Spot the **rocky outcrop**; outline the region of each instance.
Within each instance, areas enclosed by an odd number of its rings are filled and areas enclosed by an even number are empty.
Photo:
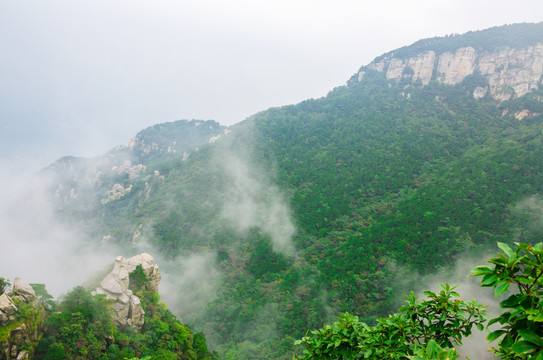
[[[13,286],[13,289],[12,294],[17,297],[22,297],[26,303],[36,298],[36,294],[33,288],[26,282],[20,278],[15,278]]]
[[[105,276],[100,285],[92,294],[102,294],[106,295],[108,299],[113,300],[113,307],[115,310],[115,323],[120,326],[129,326],[139,330],[144,323],[144,311],[141,305],[140,299],[129,289],[129,276],[140,264],[147,279],[144,290],[158,292],[158,288],[161,276],[158,266],[154,264],[153,257],[145,252],[127,259],[121,256],[116,258],[112,271]]]
[[[106,204],[112,201],[113,201],[117,200],[121,198],[132,190],[132,185],[127,185],[129,186],[125,187],[121,184],[115,183],[117,184],[114,184],[111,190],[110,190],[106,193],[106,197],[104,199],[100,200],[101,204]]]
[[[16,278],[13,283],[13,290],[0,295],[0,326],[2,330],[0,333],[0,360],[16,360],[31,359],[40,337],[40,331],[44,322],[45,316],[44,309],[31,286],[26,282],[20,278]]]
[[[137,179],[141,179],[153,181],[159,175],[157,170],[147,167],[153,165],[155,159],[165,156],[169,156],[186,160],[192,152],[197,151],[200,146],[218,139],[218,137],[229,132],[225,127],[214,121],[179,120],[171,123],[158,124],[143,130],[130,140],[128,146],[118,146],[112,149],[105,154],[94,158],[82,158],[70,156],[64,157],[58,160],[50,166],[40,172],[40,183],[47,184],[54,199],[54,205],[59,208],[78,202],[86,204],[98,200],[102,206],[119,200],[132,191],[131,182]],[[102,194],[97,199],[97,194]]]
[[[16,313],[17,311],[18,310],[10,296],[9,296],[5,293],[0,296],[0,324],[1,326],[5,326],[6,322],[10,320],[10,316]]]
[[[478,99],[489,93],[494,99],[502,101],[521,96],[541,86],[543,71],[543,42],[535,45],[523,48],[502,47],[489,51],[479,51],[472,47],[462,47],[453,52],[445,52],[438,55],[433,51],[428,51],[409,58],[398,58],[393,55],[379,59],[362,68],[355,78],[362,81],[366,72],[366,68],[385,73],[387,78],[398,80],[410,77],[413,83],[419,79],[424,86],[433,80],[447,84],[457,84],[469,75],[477,71],[485,77],[489,86],[476,88],[473,95]]]

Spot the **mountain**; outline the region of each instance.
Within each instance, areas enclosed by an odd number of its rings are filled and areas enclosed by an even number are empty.
[[[155,249],[170,263],[163,268],[175,290],[167,301],[181,318],[206,335],[212,347],[225,359],[288,359],[295,350],[292,341],[344,311],[355,314],[368,323],[395,310],[404,291],[421,289],[423,276],[452,268],[458,259],[483,253],[500,242],[533,242],[540,234],[543,163],[543,88],[543,24],[518,24],[422,41],[380,56],[354,74],[345,85],[332,90],[326,97],[263,111],[227,129],[215,126],[189,145],[190,131],[196,129],[195,123],[182,121],[145,130],[130,147],[114,150],[94,162],[65,158],[46,170],[51,196],[56,201],[58,220],[77,225],[98,242],[111,242],[133,250],[148,246]]]

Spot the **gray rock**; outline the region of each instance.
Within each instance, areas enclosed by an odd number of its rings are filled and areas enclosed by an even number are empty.
[[[110,273],[101,281],[100,286],[95,291],[96,294],[106,294],[108,299],[114,300],[113,307],[116,313],[114,318],[115,324],[123,326],[130,326],[138,330],[143,326],[145,313],[141,305],[140,299],[129,289],[129,274],[134,271],[139,264],[142,268],[148,280],[146,284],[146,290],[158,292],[158,288],[161,276],[158,266],[154,264],[153,257],[145,252],[127,259],[122,256],[118,256]]]
[[[29,354],[26,350],[22,350],[17,356],[16,360],[24,360],[29,359]]]
[[[101,288],[107,292],[109,292],[115,294],[122,294],[124,289],[123,288],[117,274],[111,272],[102,280],[100,284]]]
[[[116,323],[122,326],[124,326],[128,324],[129,315],[130,309],[130,304],[115,303],[114,302],[113,307],[116,313],[116,315],[114,319]]]
[[[16,328],[16,329],[11,332],[11,341],[17,345],[20,345],[27,336],[26,335],[26,328],[27,330],[26,324],[23,323]]]
[[[0,311],[4,313],[4,314],[8,316],[12,315],[18,310],[12,300],[8,295],[4,293],[4,294],[0,295]]]
[[[133,302],[131,303],[130,308],[131,317],[130,320],[132,322],[133,326],[137,328],[141,328],[143,326],[144,322],[144,315],[145,313],[139,302],[139,298],[137,304]]]
[[[36,294],[33,288],[25,281],[20,278],[15,278],[13,286],[13,293],[23,296],[28,301],[29,301],[36,297]]]
[[[125,293],[121,294],[118,298],[118,301],[124,304],[128,304],[130,300],[130,297]]]

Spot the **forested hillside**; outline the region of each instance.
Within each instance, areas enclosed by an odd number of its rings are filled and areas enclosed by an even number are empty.
[[[291,359],[294,340],[343,312],[355,314],[369,324],[397,309],[402,293],[422,285],[404,274],[430,274],[453,265],[454,260],[467,254],[476,255],[495,247],[496,242],[532,242],[539,238],[543,185],[543,129],[541,77],[534,81],[539,70],[534,67],[525,93],[519,80],[504,88],[495,88],[496,77],[517,69],[524,71],[522,62],[486,73],[476,70],[485,55],[507,50],[513,60],[517,51],[540,49],[543,36],[541,25],[523,24],[420,42],[396,52],[406,58],[431,49],[438,54],[477,44],[470,73],[454,82],[430,69],[427,84],[412,77],[424,73],[405,64],[398,78],[378,66],[367,66],[346,84],[333,90],[325,97],[261,112],[238,124],[206,136],[184,153],[127,154],[131,172],[110,171],[106,165],[85,188],[85,195],[80,197],[72,174],[54,178],[51,193],[61,189],[66,196],[57,196],[59,218],[80,224],[98,241],[118,242],[128,249],[150,246],[168,260],[183,259],[186,266],[165,268],[172,279],[196,276],[193,283],[179,282],[178,297],[170,303],[184,322],[205,333],[211,348],[218,351],[223,359]],[[166,139],[179,145],[186,140],[183,130]],[[154,132],[148,131],[144,141],[153,143]],[[177,122],[168,132],[180,125],[186,131],[188,122]],[[504,50],[518,39],[517,47]],[[533,63],[543,64],[543,56]]]

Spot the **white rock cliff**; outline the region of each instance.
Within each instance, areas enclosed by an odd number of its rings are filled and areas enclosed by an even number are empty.
[[[392,55],[370,63],[367,68],[386,73],[387,79],[394,79],[398,80],[410,76],[413,82],[420,79],[423,85],[427,85],[432,80],[447,84],[456,84],[462,81],[465,77],[479,71],[488,81],[489,87],[475,89],[474,96],[479,98],[485,95],[488,91],[493,98],[500,101],[522,96],[535,89],[539,88],[542,84],[543,66],[543,42],[533,46],[517,49],[518,48],[503,47],[490,51],[478,51],[472,47],[461,47],[454,52],[445,52],[437,56],[432,50],[407,59],[397,58]],[[358,74],[358,80],[362,82],[366,70],[362,68]]]

